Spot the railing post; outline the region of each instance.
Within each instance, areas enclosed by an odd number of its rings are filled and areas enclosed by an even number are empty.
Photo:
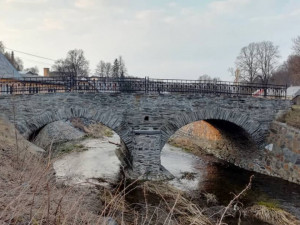
[[[149,93],[148,92],[148,89],[149,77],[145,77],[145,94]]]

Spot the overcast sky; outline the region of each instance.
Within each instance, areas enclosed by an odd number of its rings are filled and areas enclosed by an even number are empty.
[[[93,73],[99,60],[112,61],[121,54],[124,58],[129,74],[142,77],[196,79],[201,75],[207,74],[213,77],[219,77],[223,80],[233,80],[226,69],[233,66],[235,59],[241,48],[251,42],[268,40],[279,46],[282,62],[291,53],[292,39],[300,34],[300,0],[183,0],[179,1],[163,0],[0,0],[0,38],[7,47],[18,50],[54,59],[64,58],[68,50],[76,48],[84,50],[86,58],[90,61],[90,68]],[[16,53],[14,54],[23,59],[26,67],[38,65],[40,69],[51,65],[42,63],[52,63],[52,62]]]

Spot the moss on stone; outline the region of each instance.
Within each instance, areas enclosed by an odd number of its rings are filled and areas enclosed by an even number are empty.
[[[68,153],[76,151],[76,152],[80,152],[88,150],[88,148],[82,144],[81,144],[76,141],[74,142],[67,142],[54,146],[54,148],[55,152],[59,155]]]
[[[261,201],[257,202],[257,205],[264,206],[270,209],[280,209],[279,203],[277,201],[273,200],[270,200],[266,201]]]

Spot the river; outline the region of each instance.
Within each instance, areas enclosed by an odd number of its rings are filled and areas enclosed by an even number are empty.
[[[280,179],[244,170],[236,167],[210,156],[206,155],[199,157],[188,153],[179,148],[166,144],[162,150],[161,159],[162,165],[174,175],[175,179],[167,182],[180,189],[187,191],[193,191],[197,190],[204,192],[213,193],[221,204],[227,204],[233,197],[232,192],[236,193],[242,190],[247,184],[251,175],[254,174],[253,184],[249,194],[245,197],[244,204],[249,204],[259,201],[269,201],[276,202],[282,208],[291,213],[300,219],[300,186]],[[119,143],[119,136],[115,134],[111,137],[106,137],[102,139],[85,139],[81,144],[85,145],[89,150],[81,152],[73,152],[60,158],[54,163],[57,179],[62,180],[66,182],[88,184],[88,182],[95,182],[94,178],[102,178],[110,182],[115,182],[119,177],[120,163],[115,153],[116,145],[108,142]],[[193,179],[186,179],[183,175],[188,173],[194,175]],[[108,185],[105,181],[101,185]]]

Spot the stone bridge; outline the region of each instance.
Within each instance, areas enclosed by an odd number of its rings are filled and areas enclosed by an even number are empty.
[[[131,178],[160,180],[173,177],[161,164],[160,154],[163,147],[170,137],[180,128],[192,122],[203,120],[216,124],[223,121],[241,129],[257,149],[258,153],[264,149],[269,128],[277,113],[290,107],[290,101],[284,100],[247,97],[213,96],[197,94],[170,94],[161,95],[118,93],[54,93],[52,94],[18,95],[8,96],[0,96],[0,112],[8,116],[11,121],[15,120],[17,128],[24,137],[28,138],[44,126],[55,121],[70,119],[76,117],[83,118],[92,122],[100,122],[115,131],[120,137],[126,147],[126,155],[127,161],[126,174]]]

